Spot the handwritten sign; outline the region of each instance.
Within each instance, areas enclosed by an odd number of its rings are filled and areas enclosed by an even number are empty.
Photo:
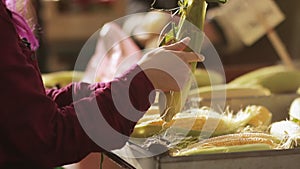
[[[226,20],[228,20],[228,26],[231,26],[245,45],[250,46],[267,33],[272,29],[281,23],[285,18],[284,14],[281,11],[277,5],[273,0],[230,0],[223,9],[226,14]]]

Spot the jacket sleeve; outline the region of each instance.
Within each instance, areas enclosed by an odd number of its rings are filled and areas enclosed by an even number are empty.
[[[108,83],[100,83],[91,85],[84,83],[77,83],[59,91],[53,91],[55,97],[50,97],[46,93],[36,63],[34,53],[27,49],[18,36],[2,2],[0,2],[0,23],[1,27],[0,36],[1,59],[0,66],[0,75],[1,79],[0,88],[1,95],[0,99],[1,105],[0,131],[1,135],[0,145],[6,145],[5,148],[1,147],[0,152],[0,162],[23,160],[48,167],[61,165],[76,162],[85,157],[88,153],[93,152],[107,151],[122,147],[128,139],[138,119],[142,117],[144,113],[150,106],[153,99],[149,100],[149,95],[154,88],[146,76],[137,65],[122,76]]]
[[[76,100],[74,100],[75,98],[80,99],[86,97],[87,97],[97,88],[102,88],[106,85],[103,83],[98,83],[93,85],[86,83],[77,83],[73,82],[75,83],[70,83],[70,84],[64,87],[58,89],[56,88],[47,88],[46,91],[46,95],[54,100],[58,106],[61,107],[69,105],[73,102]],[[76,97],[75,95],[76,92]],[[74,94],[74,98],[73,96]]]

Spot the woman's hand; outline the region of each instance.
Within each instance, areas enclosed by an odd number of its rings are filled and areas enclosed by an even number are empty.
[[[187,46],[191,38],[185,38],[180,41],[173,44],[162,47],[157,48],[145,54],[142,59],[137,64],[142,68],[146,75],[150,80],[155,88],[164,91],[164,92],[172,90],[175,91],[180,91],[189,78],[191,74],[190,63],[193,62],[200,62],[204,60],[203,56],[194,52],[187,52],[183,51]]]

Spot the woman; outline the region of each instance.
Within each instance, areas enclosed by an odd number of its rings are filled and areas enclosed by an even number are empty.
[[[0,0],[0,49],[1,53],[0,72],[1,81],[0,88],[1,96],[0,101],[2,109],[0,115],[0,131],[1,135],[0,146],[0,168],[50,168],[79,161],[91,152],[107,151],[122,147],[127,140],[116,138],[107,131],[100,122],[87,122],[92,132],[97,133],[103,137],[106,147],[102,147],[88,136],[79,122],[78,116],[88,119],[96,117],[99,109],[104,120],[116,131],[126,136],[130,135],[137,121],[150,106],[153,100],[153,96],[149,99],[149,95],[155,88],[163,91],[178,90],[182,87],[181,83],[176,83],[169,73],[181,72],[175,80],[184,82],[188,77],[189,69],[186,65],[190,62],[200,61],[204,58],[194,53],[183,52],[189,39],[187,38],[175,44],[156,49],[148,53],[134,66],[120,77],[116,78],[110,82],[90,84],[81,82],[72,84],[60,89],[45,90],[38,67],[35,52],[38,45],[28,25],[20,15],[7,6],[12,4],[5,0]],[[136,111],[130,112],[133,117],[129,119],[125,118],[118,110],[114,104],[114,100],[112,96],[112,85],[115,93],[121,93],[118,97],[122,98],[123,91],[128,90],[130,100]],[[175,65],[170,55],[177,56],[183,64]],[[128,111],[133,109],[128,105],[123,103],[122,110]],[[167,73],[155,68],[157,66],[167,68]],[[92,103],[97,103],[97,109],[93,108]]]

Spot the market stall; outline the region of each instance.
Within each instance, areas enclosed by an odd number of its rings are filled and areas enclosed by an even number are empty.
[[[164,15],[163,19],[153,21],[170,21],[163,31],[159,29],[150,33],[158,35],[149,45],[143,45],[146,49],[156,45],[161,46],[186,36],[192,36],[191,45],[188,50],[199,52],[209,58],[200,66],[196,63],[192,65],[193,75],[186,87],[182,92],[157,93],[157,97],[153,105],[139,121],[127,143],[123,148],[111,152],[103,153],[122,168],[160,169],[175,168],[199,168],[250,169],[267,168],[278,169],[283,168],[296,169],[299,157],[300,117],[300,72],[297,64],[290,55],[275,29],[285,18],[283,14],[272,1],[257,2],[257,6],[247,3],[240,5],[230,2],[228,17],[224,19],[223,24],[234,16],[238,21],[227,27],[236,30],[241,42],[247,45],[254,45],[262,36],[266,36],[281,62],[269,65],[264,64],[232,66],[223,66],[218,53],[207,37],[203,35],[206,6],[206,1],[181,1],[180,13],[181,17],[174,19],[174,15]],[[100,40],[93,44],[96,49],[85,71],[75,73],[78,79],[71,78],[66,81],[84,81],[89,82],[108,81],[134,64],[142,55],[139,44],[145,42],[145,36],[135,36],[127,34],[128,22],[131,18],[127,17],[106,24],[94,36]],[[50,74],[44,76],[45,85],[49,87],[57,85],[56,80],[50,78],[57,75]],[[85,57],[91,44],[87,41],[78,59]],[[244,10],[243,17],[235,16],[233,10]],[[136,18],[145,19],[143,15],[136,14]],[[99,67],[105,66],[106,70],[102,71]],[[165,97],[162,104],[160,97]],[[245,16],[250,20],[244,20]],[[186,24],[187,21],[193,25]],[[168,26],[170,30],[165,29]]]

